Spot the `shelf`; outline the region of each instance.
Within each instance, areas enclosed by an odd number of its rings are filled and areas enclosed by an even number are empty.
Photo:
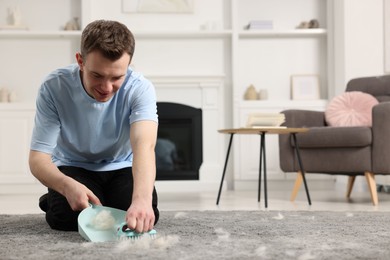
[[[33,30],[0,30],[0,38],[29,38],[33,39],[38,38],[65,38],[80,37],[81,35],[81,31],[53,31]]]
[[[321,99],[317,100],[274,100],[268,99],[270,100],[256,100],[248,101],[244,100],[240,102],[239,101],[238,107],[241,108],[267,108],[290,107],[294,107],[298,106],[303,108],[308,107],[306,108],[317,107],[325,107],[328,102],[328,100]]]
[[[192,74],[194,75],[186,74],[177,75],[173,74],[170,75],[166,74],[159,74],[161,75],[155,74],[144,74],[145,77],[149,79],[169,80],[183,80],[202,79],[223,79],[227,76],[226,75],[222,73],[220,74]]]
[[[19,102],[5,103],[0,102],[0,112],[7,111],[22,111],[26,110],[35,111],[35,103],[31,102]]]
[[[161,39],[168,38],[194,39],[221,38],[230,37],[232,34],[231,30],[223,30],[213,31],[208,31],[133,31],[134,36],[139,39],[150,39],[157,38]],[[0,38],[64,38],[81,37],[81,31],[54,31],[22,30],[0,30]]]
[[[201,31],[147,31],[140,31],[134,30],[133,33],[135,37],[140,39],[157,38],[173,38],[192,39],[196,38],[200,39],[215,38],[222,38],[229,37],[233,34],[231,30],[211,30],[205,31],[207,30]]]
[[[212,75],[145,75],[145,77],[149,79],[154,85],[157,90],[161,87],[165,87],[164,88],[168,87],[172,89],[177,88],[181,89],[190,88],[215,88],[216,84],[218,87],[223,81],[226,75],[222,74],[216,74]]]
[[[296,29],[292,30],[252,30],[242,31],[238,33],[239,38],[245,39],[246,38],[261,38],[282,37],[291,38],[298,37],[296,38],[305,37],[309,37],[326,36],[327,34],[327,30],[325,29]]]

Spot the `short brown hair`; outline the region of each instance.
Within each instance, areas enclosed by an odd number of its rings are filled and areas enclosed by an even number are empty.
[[[134,53],[135,43],[134,37],[130,30],[123,24],[116,21],[102,20],[96,20],[96,21],[89,23],[85,28],[82,33],[81,40],[81,56],[86,57],[91,51],[99,51],[105,57],[109,59],[114,61],[120,58],[125,52],[129,54],[131,59]]]

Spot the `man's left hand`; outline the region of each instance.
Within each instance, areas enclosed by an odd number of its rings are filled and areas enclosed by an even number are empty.
[[[147,203],[141,200],[133,200],[132,204],[131,205],[127,211],[126,218],[126,222],[129,228],[139,233],[146,232],[150,231],[154,227],[155,217],[151,202],[147,202]]]

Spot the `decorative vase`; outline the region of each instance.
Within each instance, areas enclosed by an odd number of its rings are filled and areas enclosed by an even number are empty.
[[[72,19],[73,20],[68,21],[64,27],[64,30],[69,31],[80,30],[80,27],[78,22],[78,18],[76,17]]]
[[[0,88],[0,102],[8,102],[8,90],[5,88]]]
[[[244,99],[247,100],[256,100],[257,98],[257,93],[255,87],[251,84],[247,89],[244,95]]]
[[[8,102],[13,102],[17,101],[17,95],[16,91],[10,91],[8,94]]]
[[[22,25],[22,17],[21,12],[19,6],[12,8],[8,8],[8,21],[9,25],[15,26],[19,26]]]
[[[259,93],[258,95],[260,100],[267,100],[268,98],[268,93],[267,89],[261,89],[260,88]]]

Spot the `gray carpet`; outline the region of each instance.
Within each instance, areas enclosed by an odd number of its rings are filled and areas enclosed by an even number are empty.
[[[0,215],[0,259],[160,259],[297,259],[301,260],[316,259],[390,259],[390,213],[378,212],[356,212],[280,211],[199,211],[171,212],[167,211],[161,213],[161,218],[156,227],[158,238],[154,240],[146,239],[135,242],[115,242],[95,243],[87,242],[76,232],[63,232],[51,230],[47,225],[44,219],[44,215]]]

